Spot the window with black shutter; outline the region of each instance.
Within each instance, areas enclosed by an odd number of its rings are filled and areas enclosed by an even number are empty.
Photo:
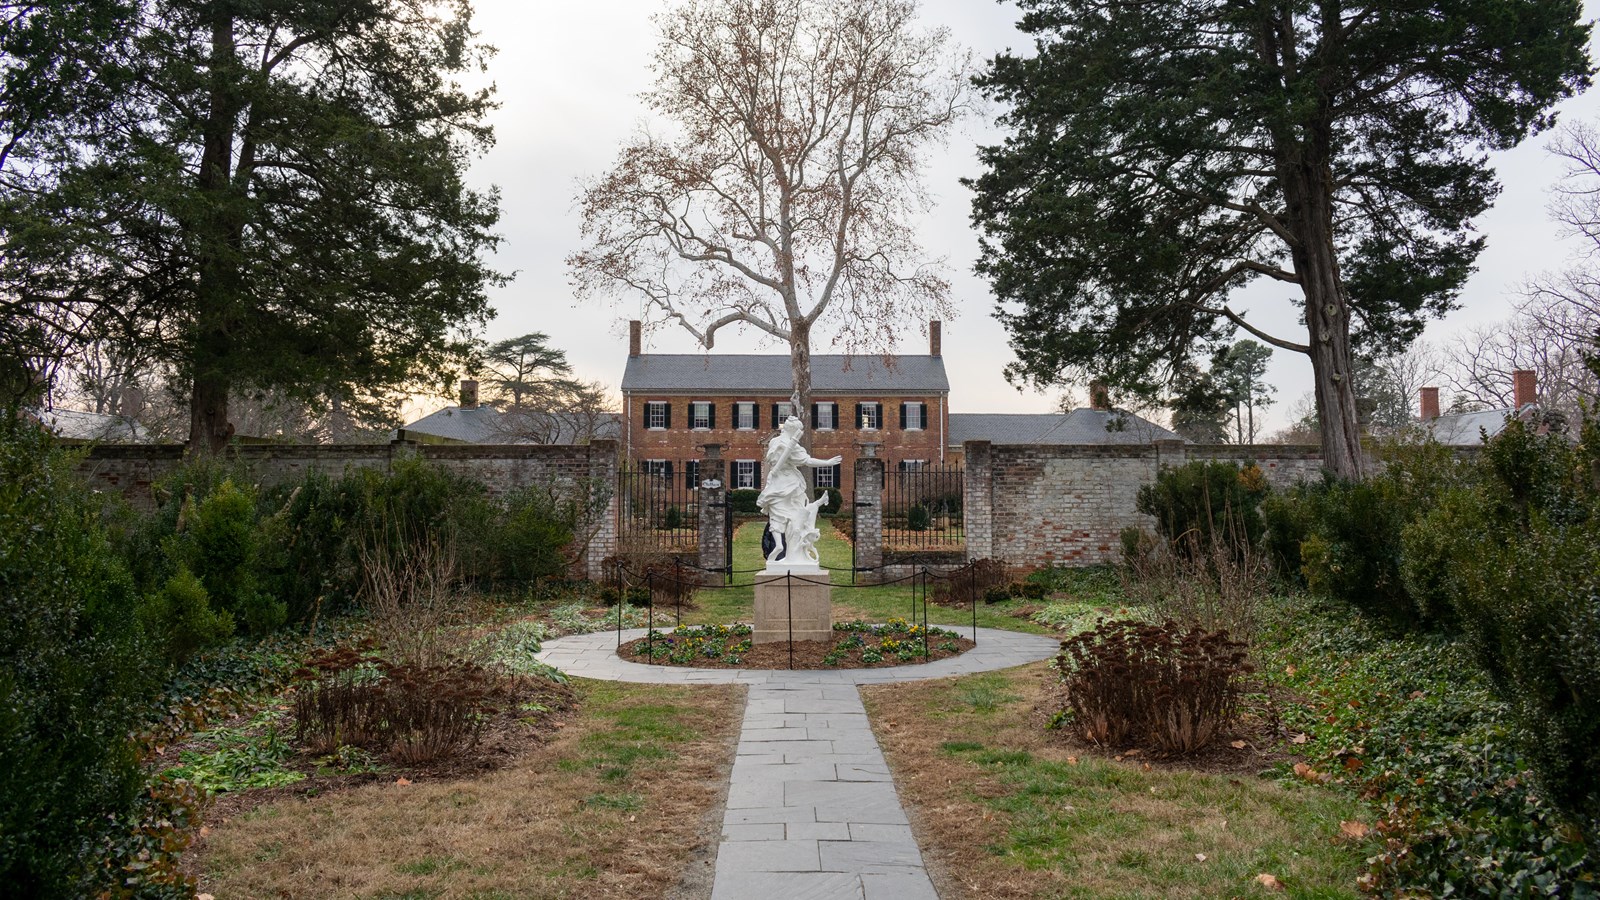
[[[685,462],[685,485],[687,489],[694,490],[698,488],[700,477],[699,479],[700,460],[690,460]]]
[[[881,404],[877,402],[863,402],[856,405],[856,428],[862,430],[880,430],[882,425]]]
[[[902,404],[900,416],[902,430],[922,430],[926,428],[925,405],[919,401],[911,401]]]

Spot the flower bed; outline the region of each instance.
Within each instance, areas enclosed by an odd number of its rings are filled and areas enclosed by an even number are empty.
[[[957,655],[975,646],[972,641],[946,629],[924,626],[893,617],[885,623],[875,624],[858,621],[835,623],[832,641],[805,641],[752,644],[749,624],[681,626],[668,632],[654,631],[647,636],[623,645],[619,651],[623,658],[658,664],[715,668],[791,668],[804,669],[835,668],[871,668],[920,663]]]

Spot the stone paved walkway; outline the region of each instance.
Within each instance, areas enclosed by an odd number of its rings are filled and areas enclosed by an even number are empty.
[[[1051,657],[1060,647],[1055,638],[978,628],[977,647],[960,656],[925,664],[873,669],[795,671],[704,669],[637,664],[616,656],[617,632],[574,636],[546,642],[538,658],[577,677],[661,683],[744,683],[750,686],[729,790],[711,900],[921,900],[936,896],[880,748],[869,726],[857,685],[906,681],[995,670]],[[643,628],[623,631],[623,642],[644,636]]]

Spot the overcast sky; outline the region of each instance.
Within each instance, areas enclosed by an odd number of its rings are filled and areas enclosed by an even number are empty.
[[[664,7],[664,0],[590,0],[580,3],[476,0],[475,26],[500,51],[489,67],[501,107],[492,117],[498,143],[471,171],[478,186],[498,185],[502,195],[498,268],[517,273],[511,283],[491,295],[497,314],[486,335],[492,341],[539,330],[567,352],[579,375],[618,387],[626,354],[626,322],[640,311],[637,301],[575,303],[564,260],[580,243],[575,202],[579,180],[603,172],[646,114],[638,95],[650,86],[648,62],[655,43],[651,15]],[[960,412],[1039,412],[1051,409],[1055,394],[1019,390],[1006,382],[1001,370],[1013,358],[1004,331],[991,315],[994,304],[986,283],[972,273],[978,243],[969,221],[970,196],[958,179],[978,174],[975,146],[997,142],[1000,134],[985,119],[971,121],[947,145],[930,154],[924,180],[937,204],[919,225],[930,258],[944,258],[951,273],[956,316],[945,324],[944,355],[952,386],[951,409]],[[1491,323],[1507,316],[1518,285],[1531,273],[1561,266],[1577,248],[1561,241],[1545,210],[1549,188],[1560,169],[1545,152],[1543,135],[1493,159],[1505,187],[1495,207],[1478,222],[1489,243],[1454,315],[1429,326],[1425,339],[1439,341],[1462,327]],[[981,0],[924,0],[923,24],[945,26],[980,62],[1007,48],[1025,49],[1029,42],[1014,29],[1015,6]],[[1241,299],[1252,320],[1273,334],[1304,340],[1288,286],[1260,283]],[[1310,363],[1303,355],[1277,351],[1268,372],[1280,400],[1267,416],[1267,431],[1283,426],[1287,411],[1311,388]],[[785,352],[783,348],[750,333],[718,335],[718,352]],[[1563,104],[1561,117],[1600,121],[1600,90]],[[698,352],[688,333],[660,331],[646,345],[655,352]],[[906,353],[926,347],[919,335],[903,342]],[[1600,13],[1600,0],[1585,0],[1586,16]]]

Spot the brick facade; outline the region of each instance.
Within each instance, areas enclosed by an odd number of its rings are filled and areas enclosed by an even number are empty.
[[[706,444],[721,444],[728,486],[736,487],[738,461],[762,461],[767,441],[777,432],[771,417],[775,403],[787,403],[787,397],[732,394],[718,396],[710,393],[689,396],[639,393],[626,397],[623,433],[627,457],[638,465],[650,460],[673,460],[675,477],[683,462],[704,459]],[[904,460],[922,460],[931,465],[943,459],[943,436],[948,430],[947,398],[938,395],[864,394],[815,396],[814,401],[837,403],[838,428],[811,430],[809,413],[802,418],[812,438],[813,456],[820,459],[842,456],[837,487],[849,503],[856,464],[863,443],[878,444],[877,455],[892,469]],[[927,428],[910,430],[900,428],[900,407],[907,402],[923,403]],[[883,427],[873,429],[857,427],[856,404],[879,402]],[[756,404],[759,416],[758,428],[745,429],[734,428],[735,405],[742,402]],[[690,428],[690,403],[705,402],[712,404],[712,428]],[[646,425],[646,404],[668,403],[670,426],[652,429]]]
[[[1116,561],[1120,555],[1120,532],[1130,524],[1153,529],[1154,521],[1136,510],[1138,488],[1153,482],[1161,469],[1194,460],[1220,460],[1238,463],[1255,462],[1277,489],[1318,477],[1323,463],[1315,448],[1280,446],[1196,446],[1168,440],[1140,446],[1079,446],[997,445],[975,440],[965,445],[964,523],[969,559],[996,557],[1015,567],[1076,566]]]

